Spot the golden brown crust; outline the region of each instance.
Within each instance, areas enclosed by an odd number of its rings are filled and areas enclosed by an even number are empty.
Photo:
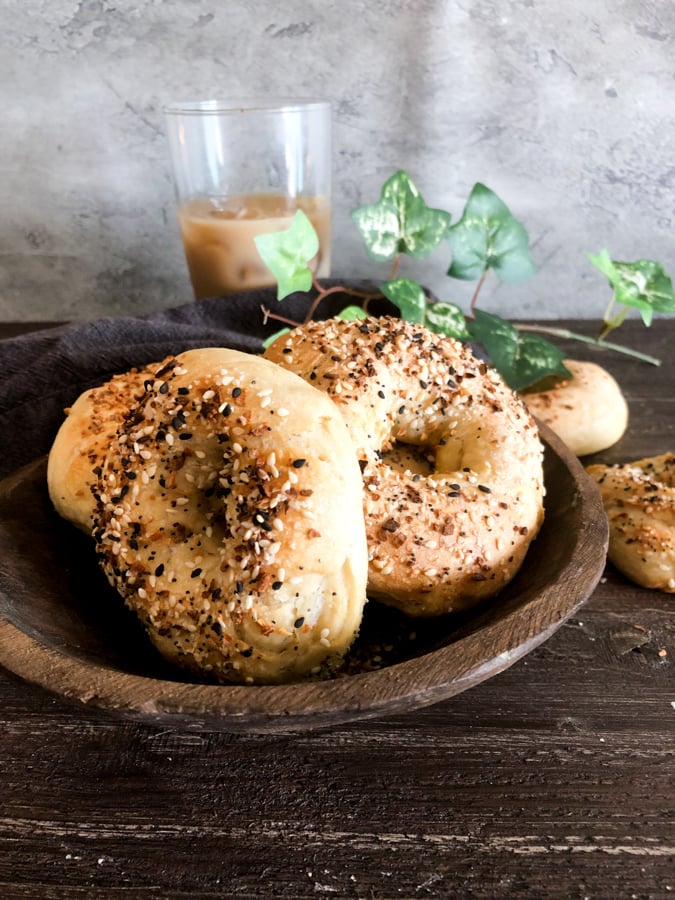
[[[675,594],[675,454],[669,452],[661,455],[615,466],[593,465],[586,468],[599,487],[610,525],[609,560],[627,577],[642,586]]]
[[[164,363],[118,427],[116,436],[101,454],[96,483],[95,537],[98,555],[106,575],[143,622],[153,642],[166,657],[184,667],[228,682],[280,683],[313,674],[343,656],[359,629],[365,598],[367,554],[361,504],[361,479],[355,453],[342,419],[328,399],[295,376],[261,358],[225,349],[192,350]]]
[[[132,404],[144,393],[144,383],[160,367],[159,363],[117,375],[104,384],[83,392],[68,410],[50,450],[47,475],[50,498],[57,512],[87,533],[91,533],[95,503],[90,489],[95,479],[93,472]]]
[[[606,370],[594,363],[585,361],[565,360],[565,364],[574,377],[559,382],[552,389],[524,393],[523,398],[533,415],[553,430],[576,455],[583,456],[598,452],[615,444],[625,432],[628,421],[628,406],[617,382]]]
[[[496,593],[515,575],[543,517],[542,447],[536,425],[522,402],[485,363],[478,361],[464,345],[398,319],[372,318],[362,321],[312,322],[283,336],[268,348],[265,355],[324,391],[340,409],[358,451],[364,482],[364,508],[369,548],[369,594],[414,615],[431,616],[468,607]],[[425,476],[423,468],[383,464],[382,456],[400,444],[416,446],[432,456],[434,472]]]

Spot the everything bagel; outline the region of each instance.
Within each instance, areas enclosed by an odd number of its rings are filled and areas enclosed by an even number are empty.
[[[618,570],[639,585],[675,594],[675,453],[666,453],[654,457],[641,459],[628,463],[609,466],[598,464],[587,467],[588,472],[598,485],[609,522],[610,534],[608,557]]]
[[[620,439],[626,430],[628,419],[628,405],[616,380],[602,367],[590,361],[565,360],[565,365],[574,377],[555,382],[551,387],[523,393],[523,397],[531,413],[548,426],[563,440],[572,452],[579,456],[588,455],[610,447]]]
[[[415,616],[431,616],[466,608],[498,592],[514,576],[543,518],[542,447],[535,422],[520,399],[504,383],[493,369],[475,358],[465,345],[432,333],[418,325],[391,318],[370,318],[357,321],[334,319],[309,323],[278,338],[265,352],[267,358],[296,373],[328,395],[341,411],[358,454],[364,484],[364,510],[369,553],[368,593]],[[430,474],[387,463],[382,456],[403,443],[432,456]]]
[[[146,368],[136,369],[116,375],[104,384],[83,392],[69,409],[52,445],[48,459],[47,481],[50,498],[57,512],[87,533],[91,533],[95,503],[91,490],[95,478],[93,472],[121,423],[128,414],[130,407],[144,395],[145,382],[153,379],[153,374],[162,364],[155,364]]]
[[[118,424],[117,433],[102,453],[93,490],[96,501],[94,533],[99,559],[109,580],[141,620],[162,655],[184,667],[229,682],[254,683],[284,682],[323,671],[341,658],[359,629],[365,600],[367,553],[361,502],[361,476],[354,450],[343,421],[331,401],[294,375],[261,358],[222,348],[189,351],[165,362],[146,383],[142,395]]]

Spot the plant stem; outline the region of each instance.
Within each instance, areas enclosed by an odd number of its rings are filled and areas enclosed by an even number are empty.
[[[478,296],[487,275],[488,270],[486,269],[482,274],[476,285],[473,295],[471,299],[470,306],[471,314],[473,315]]]
[[[564,339],[570,339],[580,341],[597,347],[600,349],[606,349],[625,354],[655,366],[661,366],[661,361],[657,358],[625,346],[606,341],[601,338],[593,338],[560,328],[545,326],[513,323],[517,330],[536,332],[550,335]]]
[[[307,324],[312,318],[320,302],[328,296],[337,293],[342,293],[362,300],[366,304],[371,300],[381,296],[380,292],[374,293],[370,293],[341,285],[336,285],[329,288],[323,288],[316,278],[317,277],[313,277],[313,285],[318,294],[311,304],[303,324]]]
[[[606,312],[603,324],[598,336],[598,340],[603,340],[610,332],[621,325],[627,316],[628,311],[628,307],[624,307],[614,318],[610,318]]]
[[[265,306],[261,306],[261,310],[263,313],[263,325],[270,319],[284,323],[292,327],[298,327],[304,324],[274,313]]]

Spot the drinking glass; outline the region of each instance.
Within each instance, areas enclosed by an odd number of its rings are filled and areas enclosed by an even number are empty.
[[[297,209],[304,210],[317,232],[321,249],[310,265],[319,277],[330,275],[331,229],[331,107],[327,101],[201,101],[168,104],[164,110],[178,219],[191,280],[196,300],[274,284],[274,279],[257,252],[254,236],[288,228]]]

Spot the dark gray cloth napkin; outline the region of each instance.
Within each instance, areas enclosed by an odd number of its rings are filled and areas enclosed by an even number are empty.
[[[262,341],[284,325],[272,320],[263,325],[262,305],[297,322],[303,319],[311,301],[308,294],[293,294],[278,305],[274,288],[191,303],[145,317],[116,317],[47,329],[0,342],[0,478],[22,465],[48,452],[55,434],[64,417],[64,408],[70,405],[82,391],[132,367],[158,361],[167,355],[198,347],[223,346],[254,353],[262,352]],[[329,296],[319,305],[315,318],[326,318],[338,312],[352,300],[342,293]],[[396,314],[395,307],[382,299],[372,310],[377,314]],[[373,285],[359,283],[358,287],[373,290]]]

